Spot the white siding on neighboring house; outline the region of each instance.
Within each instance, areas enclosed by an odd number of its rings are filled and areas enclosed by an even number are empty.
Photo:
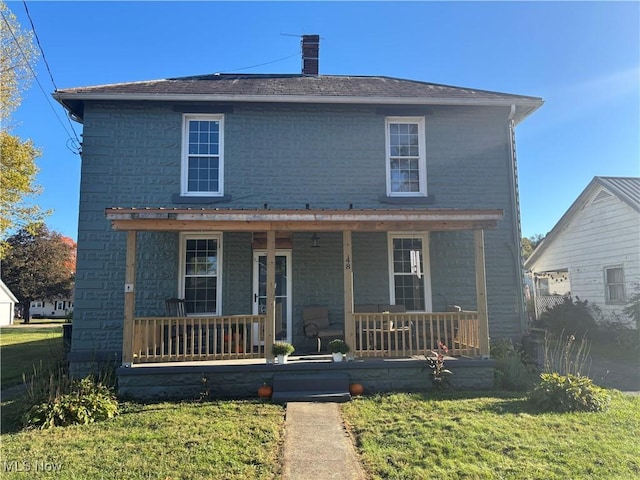
[[[69,313],[73,312],[73,300],[69,299],[57,299],[59,300],[47,301],[38,300],[36,301],[32,301],[30,307],[30,318],[65,318]]]
[[[606,272],[610,268],[609,283],[620,282],[620,268],[624,277],[624,294],[627,299],[633,292],[634,284],[640,283],[640,213],[631,206],[599,185],[592,182],[582,195],[587,195],[580,204],[574,204],[568,213],[554,229],[552,237],[537,256],[529,259],[526,264],[527,269],[536,274],[567,269],[571,288],[571,295],[597,305],[602,311],[605,317],[610,317],[613,312],[620,313],[625,304],[624,300],[610,300],[609,296],[618,297],[622,287],[611,283],[607,295]]]
[[[16,298],[6,285],[0,279],[0,326],[7,326],[13,324],[14,316],[14,309],[17,302],[18,302]]]

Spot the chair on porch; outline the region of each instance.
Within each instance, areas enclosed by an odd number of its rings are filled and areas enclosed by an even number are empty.
[[[384,344],[390,339],[395,341],[395,346],[402,345],[408,345],[409,337],[415,334],[412,321],[397,321],[379,318],[374,316],[374,321],[367,321],[359,325],[360,331],[366,336],[365,340],[367,349],[388,349],[392,346]],[[403,305],[387,304],[363,304],[354,306],[354,312],[359,313],[368,313],[372,314],[379,313],[405,313],[407,308]],[[365,348],[359,344],[358,348]]]
[[[165,314],[170,317],[186,317],[185,310],[185,306],[184,299],[176,298],[169,298],[165,300]]]
[[[170,327],[169,332],[172,348],[171,354],[181,354],[186,353],[184,348],[186,343],[185,333],[182,326],[178,325]],[[165,314],[167,317],[178,318],[182,318],[186,317],[184,299],[176,298],[169,298],[165,300]]]
[[[312,306],[303,308],[303,325],[304,335],[309,338],[317,338],[317,351],[321,352],[321,342],[323,338],[340,338],[344,337],[344,332],[342,326],[332,325],[330,322],[327,307]]]

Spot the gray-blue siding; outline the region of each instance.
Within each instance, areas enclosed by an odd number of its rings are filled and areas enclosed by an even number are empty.
[[[95,102],[86,104],[83,148],[73,346],[74,354],[121,351],[126,233],[112,231],[103,211],[109,207],[186,207],[172,203],[172,196],[179,193],[182,115],[168,106],[145,104],[119,105]],[[385,194],[384,117],[368,106],[240,105],[225,115],[225,192],[232,200],[217,207],[234,208],[303,208],[308,204],[313,208],[396,208],[379,200]],[[521,332],[519,260],[517,255],[519,240],[514,233],[507,108],[434,107],[426,118],[426,150],[429,194],[436,198],[429,208],[471,208],[504,209],[505,217],[496,230],[485,231],[487,278],[491,337],[518,336]],[[310,249],[309,234],[294,234],[293,260],[294,272],[294,322],[299,319],[303,305],[326,304],[337,318],[342,313],[341,233],[322,233],[321,249]],[[471,232],[434,232],[431,236],[431,263],[434,309],[442,308],[442,295],[466,308],[475,308],[473,244]],[[139,233],[136,315],[162,314],[164,298],[177,294],[178,237],[177,233]],[[354,234],[355,303],[387,303],[389,294],[386,234]],[[223,309],[226,314],[251,312],[252,275],[251,234],[227,233],[224,237]],[[294,334],[301,336],[301,328],[294,323]]]

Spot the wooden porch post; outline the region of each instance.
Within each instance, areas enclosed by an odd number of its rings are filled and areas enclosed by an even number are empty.
[[[276,231],[270,230],[267,233],[266,278],[267,282],[266,287],[266,312],[265,335],[265,357],[269,363],[273,362],[272,346],[275,338],[275,315],[275,283],[276,251]]]
[[[346,229],[343,233],[343,250],[344,272],[343,278],[344,286],[344,325],[345,341],[351,349],[351,352],[347,355],[349,359],[353,359],[356,344],[355,343],[356,338],[354,318],[353,313],[354,309],[353,286],[353,266],[352,243],[352,232]]]
[[[134,313],[135,311],[135,292],[137,232],[133,230],[127,232],[126,251],[126,264],[124,292],[125,299],[124,308],[124,316],[122,354],[122,365],[130,367],[133,362]]]
[[[480,354],[483,358],[489,358],[489,339],[488,316],[486,285],[485,253],[484,250],[484,234],[483,230],[474,230],[475,256],[476,291],[477,297],[478,327]]]

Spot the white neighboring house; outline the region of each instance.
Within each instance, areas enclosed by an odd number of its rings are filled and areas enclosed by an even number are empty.
[[[73,312],[73,299],[58,299],[54,300],[40,300],[32,301],[30,307],[30,318],[64,318],[69,314]]]
[[[640,177],[595,177],[525,262],[525,268],[533,280],[537,314],[566,295],[579,298],[599,307],[607,320],[614,314],[620,314],[628,298],[640,282]]]
[[[0,326],[5,326],[12,325],[14,321],[15,305],[19,302],[6,285],[1,279],[0,281]]]

